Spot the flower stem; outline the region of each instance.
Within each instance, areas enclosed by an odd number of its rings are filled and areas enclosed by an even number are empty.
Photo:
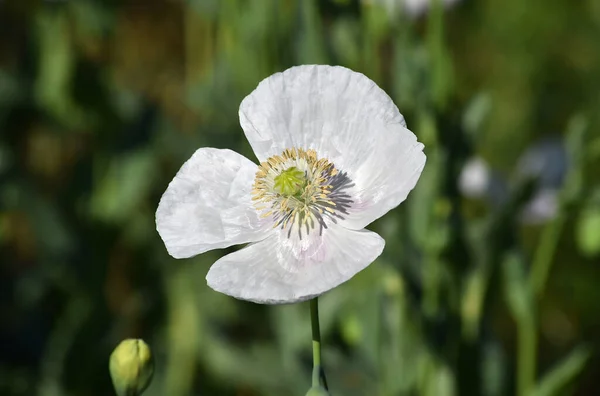
[[[323,386],[327,391],[328,389],[326,378],[321,363],[321,343],[319,319],[318,306],[318,298],[316,297],[310,301],[310,310],[312,334],[313,360],[312,385],[314,387]]]

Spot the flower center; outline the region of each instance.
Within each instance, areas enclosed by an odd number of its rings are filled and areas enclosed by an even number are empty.
[[[324,158],[319,159],[315,151],[293,148],[284,150],[280,155],[273,156],[260,164],[256,175],[252,193],[252,200],[263,218],[272,217],[275,226],[288,231],[288,239],[293,230],[298,233],[300,239],[318,227],[320,236],[329,221],[336,223],[338,219],[343,219],[352,203],[352,199],[347,190],[354,185],[345,172],[340,172],[331,162]]]
[[[280,174],[274,178],[274,190],[278,193],[287,197],[294,196],[300,199],[302,190],[306,187],[306,178],[304,173],[294,166],[287,169]]]

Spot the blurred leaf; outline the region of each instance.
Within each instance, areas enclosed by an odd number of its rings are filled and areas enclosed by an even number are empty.
[[[600,252],[600,208],[596,206],[584,208],[581,212],[577,223],[576,234],[577,241],[580,249],[586,256],[592,257],[598,255]]]
[[[115,109],[123,120],[130,121],[132,120],[141,113],[143,105],[143,98],[138,94],[130,90],[122,89],[114,91],[111,97]]]
[[[136,211],[130,214],[130,217],[128,222],[124,224],[124,240],[132,246],[137,246],[144,247],[148,242],[156,237],[156,227],[152,213],[152,209],[148,208],[147,210]]]
[[[487,272],[487,268],[479,267],[468,275],[466,281],[466,286],[463,290],[461,309],[462,321],[462,331],[465,338],[470,341],[474,341],[478,336],[481,317],[484,306],[484,300],[488,283],[489,274]]]
[[[389,267],[388,271],[384,272],[382,281],[386,295],[384,302],[382,316],[383,323],[382,332],[380,376],[380,388],[388,395],[405,394],[415,387],[419,374],[418,367],[415,363],[420,355],[426,353],[420,325],[411,314],[405,282],[399,274],[395,272],[393,268]]]
[[[207,16],[214,17],[219,13],[220,8],[222,1],[218,0],[186,0],[186,1],[190,8],[190,12],[195,12],[200,13]]]
[[[511,252],[506,258],[503,263],[504,283],[505,295],[508,306],[513,316],[517,322],[527,322],[532,320],[533,314],[532,296],[526,280],[525,267],[523,260],[518,254]]]
[[[359,30],[358,22],[356,20],[347,18],[337,20],[333,26],[331,36],[333,43],[333,47],[336,52],[336,56],[340,59],[340,63],[352,69],[358,69],[360,61],[360,52],[359,43],[360,38],[358,34]]]
[[[156,174],[156,166],[153,152],[147,149],[143,149],[111,160],[107,172],[100,177],[94,189],[90,204],[90,209],[93,216],[107,222],[120,222],[127,221],[133,213],[138,209],[153,185]]]
[[[517,333],[517,365],[516,369],[517,383],[517,396],[527,396],[534,386],[536,373],[537,332],[534,306],[533,293],[525,273],[525,264],[521,255],[513,251],[508,253],[503,263],[505,297],[510,311],[516,323]]]
[[[46,108],[51,114],[70,128],[80,127],[84,120],[84,113],[75,103],[70,95],[71,89],[71,82],[74,76],[76,58],[69,29],[69,22],[66,14],[62,9],[55,12],[42,12],[37,15],[36,28],[39,56],[39,71],[35,85],[35,94],[42,107]]]
[[[11,151],[6,146],[1,143],[0,144],[0,175],[2,175],[11,165],[13,161],[13,156]]]
[[[448,99],[453,81],[453,73],[451,59],[445,44],[445,33],[444,35],[445,26],[444,15],[441,0],[434,0],[428,16],[428,21],[427,42],[430,59],[430,76],[431,82],[430,93],[434,104],[440,108],[444,108]]]
[[[69,5],[75,17],[75,20],[82,36],[102,37],[104,35],[108,33],[113,26],[114,22],[113,14],[106,5],[92,0],[82,0],[75,2],[70,2]]]
[[[584,179],[584,165],[586,153],[588,146],[586,139],[586,132],[588,128],[588,121],[583,115],[575,115],[570,120],[566,132],[566,144],[570,162],[569,169],[561,193],[561,198],[565,204],[573,202],[579,198],[583,192],[585,180]]]
[[[73,236],[54,202],[50,202],[40,199],[40,197],[36,197],[30,200],[28,199],[24,200],[27,209],[31,214],[35,228],[36,234],[36,238],[41,248],[41,253],[48,256],[67,253],[74,247]]]
[[[420,178],[418,186],[414,190],[408,203],[411,209],[408,211],[409,219],[410,234],[418,245],[424,248],[437,249],[441,248],[440,241],[434,236],[440,236],[440,228],[436,229],[436,220],[432,211],[438,196],[442,176],[441,171],[443,164],[443,159],[439,151],[432,147],[427,153],[427,163]]]
[[[169,271],[165,277],[165,283],[169,308],[169,314],[167,324],[168,362],[165,366],[164,394],[176,396],[182,396],[190,394],[194,383],[198,356],[199,345],[202,340],[200,336],[203,330],[204,322],[197,307],[195,274],[194,267],[189,265],[182,265]]]
[[[570,119],[566,129],[566,142],[569,155],[574,164],[572,165],[575,167],[580,164],[585,154],[585,150],[587,146],[586,133],[588,126],[588,120],[584,115],[576,114]]]
[[[274,307],[272,315],[273,324],[277,337],[277,345],[281,355],[280,363],[284,366],[288,367],[293,364],[293,361],[298,352],[307,350],[311,339],[311,327],[309,317],[308,304],[303,304],[287,305],[279,307]],[[322,328],[322,335],[324,333]]]
[[[435,360],[435,358],[430,358],[424,365],[424,374],[421,385],[421,395],[426,396],[455,396],[455,380],[452,372],[447,366],[442,363]]]
[[[60,316],[58,322],[51,335],[45,348],[44,354],[41,360],[40,377],[38,391],[38,396],[59,396],[65,394],[62,378],[64,374],[64,363],[76,339],[77,334],[81,331],[84,325],[92,311],[89,301],[81,296],[73,296],[65,310]]]
[[[362,61],[361,70],[372,79],[377,82],[381,80],[382,74],[383,59],[378,56],[378,53],[381,49],[386,36],[390,29],[390,16],[385,8],[381,7],[365,5],[361,10],[362,22],[362,33],[361,37],[363,43],[361,55]]]
[[[482,131],[483,125],[487,118],[492,107],[492,101],[490,96],[485,93],[480,93],[471,99],[466,109],[463,114],[462,125],[465,130],[471,137],[476,142],[478,137]]]
[[[205,351],[209,365],[208,370],[219,381],[223,383],[222,389],[230,389],[235,386],[242,388],[263,389],[266,395],[291,394],[293,389],[301,389],[310,385],[310,374],[308,370],[303,370],[297,363],[283,371],[280,361],[280,354],[272,344],[257,343],[248,349],[242,349],[222,340],[216,339],[207,346]]]
[[[322,33],[322,29],[317,8],[317,2],[314,0],[306,0],[298,3],[298,6],[301,7],[301,15],[302,27],[298,39],[298,47],[297,51],[298,55],[297,64],[323,64],[327,63],[326,58],[324,40]]]
[[[403,112],[419,110],[422,114],[427,110],[423,108],[426,104],[428,92],[422,87],[426,86],[427,54],[423,47],[420,47],[409,41],[410,35],[406,32],[402,31],[394,42],[393,66],[394,80],[394,99]],[[418,133],[419,127],[416,130],[420,140],[427,146],[430,140],[423,140],[423,136]]]
[[[561,395],[564,387],[573,381],[577,375],[581,373],[585,366],[591,355],[591,351],[587,348],[583,347],[578,347],[573,351],[542,378],[532,394],[532,396],[550,396]]]
[[[23,92],[16,75],[6,70],[3,70],[0,66],[0,120],[1,122],[4,115],[4,112],[11,108],[12,105],[23,97]]]
[[[507,386],[506,371],[506,365],[504,352],[498,342],[489,340],[484,343],[482,354],[482,383],[483,387],[482,392],[484,396],[498,396],[505,395]]]

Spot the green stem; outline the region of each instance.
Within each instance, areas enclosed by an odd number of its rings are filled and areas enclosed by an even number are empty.
[[[321,363],[321,343],[319,319],[318,306],[318,298],[310,299],[310,310],[311,320],[312,336],[313,358],[312,387],[322,386],[327,390],[328,390],[326,378]]]
[[[518,331],[518,357],[517,378],[518,396],[529,396],[533,390],[535,384],[536,362],[537,336],[535,323],[531,320],[523,320],[518,326],[517,333]]]
[[[553,220],[543,229],[540,241],[535,253],[530,275],[530,282],[536,297],[541,298],[545,290],[547,280],[551,267],[552,263],[566,218],[565,213],[561,210]]]

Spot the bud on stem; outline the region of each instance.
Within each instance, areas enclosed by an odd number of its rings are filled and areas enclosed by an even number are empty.
[[[150,383],[154,372],[154,364],[150,349],[146,343],[140,339],[126,339],[119,344],[111,354],[109,362],[109,368],[114,388],[118,396],[140,396]]]

